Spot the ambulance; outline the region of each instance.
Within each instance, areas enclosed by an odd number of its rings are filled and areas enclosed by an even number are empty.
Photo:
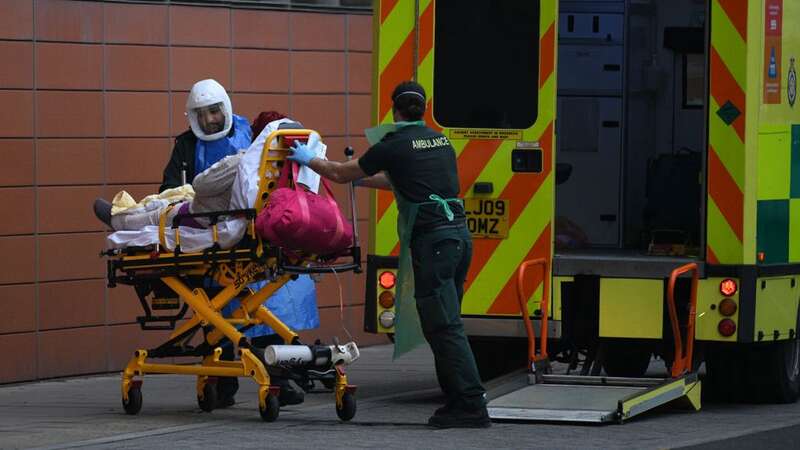
[[[643,377],[655,355],[669,368],[676,364],[676,334],[686,334],[680,358],[690,340],[694,348],[687,365],[693,375],[705,363],[704,389],[723,398],[746,401],[795,402],[800,392],[800,128],[800,105],[797,100],[797,72],[800,61],[800,0],[381,0],[374,2],[374,67],[372,116],[374,125],[392,122],[390,92],[399,81],[414,79],[429,92],[425,122],[448,137],[456,150],[461,189],[474,248],[462,306],[462,318],[483,377],[489,378],[526,361],[526,329],[517,295],[520,289],[537,336],[546,334],[550,359],[564,362],[573,376]],[[398,242],[396,227],[397,211],[391,191],[372,194],[364,330],[391,335],[394,321],[394,288]],[[530,259],[544,262],[538,270],[529,269],[518,286],[519,267]]]

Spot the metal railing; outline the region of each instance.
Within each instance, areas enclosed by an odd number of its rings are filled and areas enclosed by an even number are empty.
[[[517,288],[519,304],[528,337],[528,357],[531,370],[535,371],[535,364],[540,361],[547,361],[548,357],[547,350],[548,326],[549,304],[549,265],[547,259],[543,258],[531,260],[523,262],[519,268]],[[527,307],[527,298],[524,292],[524,278],[527,267],[534,266],[542,266],[542,281],[543,285],[542,298],[540,305],[541,316],[540,323],[540,346],[539,355],[536,354],[536,337]]]

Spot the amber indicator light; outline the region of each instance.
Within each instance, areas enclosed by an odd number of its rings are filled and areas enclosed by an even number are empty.
[[[727,298],[722,300],[719,304],[718,309],[720,313],[724,316],[731,316],[735,314],[738,308],[736,302],[729,298]]]
[[[386,309],[390,308],[394,306],[395,300],[394,294],[390,291],[383,291],[379,296],[379,303],[382,307]]]

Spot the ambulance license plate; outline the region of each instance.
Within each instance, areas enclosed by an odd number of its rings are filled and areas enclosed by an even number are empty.
[[[509,209],[509,201],[501,199],[479,198],[465,198],[464,202],[466,219],[468,228],[472,236],[478,238],[483,238],[504,239],[508,237]]]

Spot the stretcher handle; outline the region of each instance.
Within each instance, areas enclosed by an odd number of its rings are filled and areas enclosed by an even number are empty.
[[[312,274],[327,273],[341,273],[349,271],[356,273],[361,273],[361,248],[357,246],[348,249],[347,255],[343,253],[337,256],[334,256],[334,260],[340,257],[350,256],[352,262],[348,263],[325,265],[288,265],[284,263],[283,252],[291,254],[291,252],[278,250],[277,256],[279,263],[279,272]]]
[[[678,377],[691,370],[692,366],[693,348],[694,344],[697,294],[697,289],[699,277],[699,271],[696,263],[689,263],[674,269],[671,273],[669,280],[667,293],[668,309],[672,331],[674,339],[675,350],[674,360],[671,370],[671,374],[673,378]],[[688,272],[692,272],[692,280],[690,298],[690,307],[687,320],[686,335],[683,339],[681,337],[674,297],[674,289],[678,276]],[[682,344],[685,342],[685,350]]]
[[[528,354],[529,362],[532,369],[537,361],[548,360],[547,347],[549,304],[549,264],[547,259],[543,258],[539,258],[523,262],[519,268],[518,275],[517,291],[519,304],[528,337]],[[529,266],[542,266],[542,281],[544,285],[540,309],[542,313],[540,323],[540,352],[538,356],[536,354],[535,334],[533,330],[533,326],[527,308],[527,299],[524,293],[524,279],[525,272]]]
[[[256,198],[256,204],[252,206],[259,212],[265,206],[264,195],[267,191],[267,186],[269,182],[274,180],[271,176],[267,177],[267,161],[273,160],[278,161],[284,161],[289,151],[289,147],[295,140],[308,139],[312,133],[316,133],[315,131],[307,129],[285,128],[276,130],[269,134],[264,143],[258,171],[259,181],[259,189]],[[270,156],[270,152],[280,152],[281,156],[277,157]],[[278,147],[271,147],[274,141]]]
[[[345,264],[330,266],[311,266],[307,267],[303,266],[282,266],[281,268],[285,273],[308,274],[340,273],[350,271],[355,271],[361,268],[360,263],[348,263],[350,264]]]

